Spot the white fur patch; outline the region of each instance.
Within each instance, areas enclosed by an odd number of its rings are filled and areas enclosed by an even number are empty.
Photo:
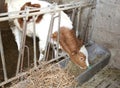
[[[88,56],[88,52],[85,46],[86,45],[83,45],[80,50],[80,52],[82,52],[86,57],[86,64],[89,68]]]

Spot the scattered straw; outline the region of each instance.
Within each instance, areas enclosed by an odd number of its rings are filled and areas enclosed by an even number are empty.
[[[55,64],[56,65],[50,64],[46,66],[45,66],[38,70],[34,71],[30,73],[30,77],[29,75],[26,80],[22,82],[21,82],[16,85],[10,88],[75,88],[77,84],[77,82],[73,79],[76,78],[65,70],[60,68],[60,66]]]

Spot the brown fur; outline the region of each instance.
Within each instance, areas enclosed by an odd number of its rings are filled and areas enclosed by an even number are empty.
[[[86,65],[86,61],[85,63],[86,58],[84,54],[80,52],[79,51],[83,44],[83,41],[78,39],[78,37],[77,39],[74,31],[75,30],[71,30],[65,27],[61,27],[60,30],[60,40],[59,41],[62,48],[62,49],[68,53],[72,61],[76,64],[84,68],[88,67]],[[56,31],[55,34],[54,32],[52,36],[53,40],[55,40],[56,42],[58,34]]]
[[[82,45],[82,41],[81,41],[77,38],[76,37],[74,30],[69,30],[69,29],[65,27],[61,27],[60,30],[60,43],[63,49],[64,49],[64,47],[67,47],[68,49],[64,51],[66,51],[70,53],[68,54],[77,53],[77,50],[78,52],[80,48],[83,44]],[[58,33],[56,31],[55,34],[54,32],[52,36],[53,40],[55,40],[56,42]],[[63,45],[64,45],[65,46],[63,46]],[[66,49],[67,48],[65,48],[65,49]]]
[[[26,3],[22,6],[20,10],[25,10],[26,5],[27,6],[31,7],[40,8],[41,7],[40,4],[31,4],[31,2],[28,2]],[[18,21],[20,25],[21,28],[23,28],[23,18],[19,18]],[[39,23],[42,18],[43,15],[39,15],[37,19],[36,18],[36,23]],[[28,22],[32,19],[32,16],[28,17],[27,23]],[[37,11],[30,11],[30,13],[39,12],[39,10],[35,10]]]
[[[78,53],[70,56],[72,63],[73,61],[76,65],[80,66],[85,69],[87,68],[86,61],[85,63],[86,58],[85,60],[86,56],[81,52]]]

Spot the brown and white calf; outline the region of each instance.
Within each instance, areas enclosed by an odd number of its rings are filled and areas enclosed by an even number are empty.
[[[73,26],[71,21],[69,17],[62,11],[61,10],[60,27],[60,45],[65,52],[68,53],[68,54],[73,62],[79,66],[84,69],[88,67],[89,66],[88,59],[88,53],[84,45],[80,43],[80,41],[76,38],[75,34],[72,29],[73,29]],[[39,50],[41,51],[45,50],[46,40],[47,42],[47,36],[50,25],[50,23],[52,15],[51,13],[45,13],[47,14],[39,15],[37,18],[35,22],[36,30],[36,35],[39,39]],[[42,8],[47,7],[53,5],[45,1],[35,0],[6,0],[8,12],[24,10],[26,6],[31,7],[38,8]],[[18,18],[20,19],[15,19],[14,22],[15,26],[10,28],[12,29],[14,36],[15,34],[15,38],[18,48],[19,51],[20,49],[21,36],[21,32],[23,31],[23,18]],[[53,25],[53,31],[51,36],[54,42],[55,41],[56,41],[58,32],[57,34],[58,28],[59,18],[57,17],[55,17]],[[27,24],[27,35],[31,37],[32,35],[33,37],[33,23],[31,21],[32,17],[28,17]],[[41,54],[40,52],[40,56],[39,60],[42,60],[43,56],[42,52]],[[58,12],[56,12],[55,15],[56,16],[58,15]]]

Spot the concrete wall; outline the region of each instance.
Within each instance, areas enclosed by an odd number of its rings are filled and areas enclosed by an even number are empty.
[[[98,0],[96,11],[96,14],[94,18],[94,25],[93,30],[94,28],[92,39],[106,47],[110,49],[109,50],[111,51],[112,56],[110,61],[110,65],[113,67],[119,68],[120,70],[120,1],[118,0]]]

